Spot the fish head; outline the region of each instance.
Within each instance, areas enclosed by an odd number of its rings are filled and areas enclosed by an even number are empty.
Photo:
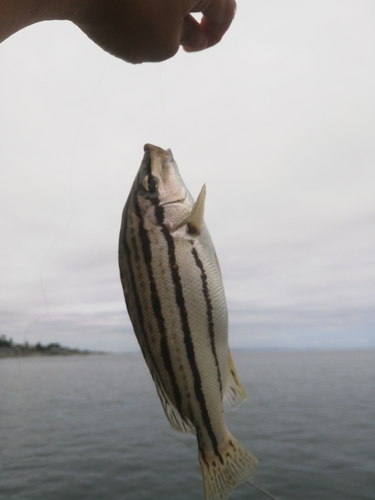
[[[181,225],[187,220],[193,206],[194,202],[181,177],[176,163],[170,149],[166,150],[150,144],[145,144],[144,149],[145,153],[133,187],[135,189],[138,203],[144,215],[155,224],[155,207],[163,207],[164,219],[164,223],[172,230]]]
[[[153,200],[153,204],[163,205],[186,199],[187,190],[182,180],[170,149],[166,150],[147,143],[144,147],[145,154],[141,165],[139,174],[140,187],[143,188],[144,196]]]

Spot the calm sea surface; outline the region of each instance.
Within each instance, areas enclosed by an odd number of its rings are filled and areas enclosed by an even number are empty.
[[[141,354],[78,357],[0,359],[0,499],[51,500],[99,499],[154,500],[203,500],[203,488],[198,462],[195,438],[178,434],[169,428]],[[283,500],[375,500],[375,350],[353,351],[257,352],[251,351],[233,352],[240,377],[248,394],[248,401],[235,411],[228,414],[228,427],[259,459],[259,473],[254,480]],[[261,499],[267,498],[246,483],[237,488],[230,498],[234,500]]]

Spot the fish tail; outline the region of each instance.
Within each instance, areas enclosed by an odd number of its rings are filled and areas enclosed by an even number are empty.
[[[257,470],[258,460],[252,453],[247,450],[229,433],[228,443],[225,449],[220,451],[220,456],[214,455],[209,458],[201,451],[199,451],[199,459],[204,485],[205,500],[225,500],[234,488],[239,484],[244,482],[252,476],[256,474]]]

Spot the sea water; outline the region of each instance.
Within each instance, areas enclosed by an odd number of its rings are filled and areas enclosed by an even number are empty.
[[[195,438],[177,433],[171,429],[165,417],[146,366],[140,354],[105,355],[0,359],[0,500],[100,500],[188,500],[203,499],[203,486],[199,468]],[[375,500],[375,350],[343,351],[234,351],[234,357],[240,377],[248,395],[248,401],[227,416],[228,429],[259,458],[259,473],[253,480],[282,500]],[[234,500],[267,499],[264,495],[246,483],[237,488],[230,497]]]

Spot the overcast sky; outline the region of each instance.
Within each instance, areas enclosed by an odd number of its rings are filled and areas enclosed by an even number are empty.
[[[19,342],[59,342],[65,345],[113,351],[137,350],[137,344],[128,319],[118,272],[117,251],[121,212],[148,142],[172,150],[186,185],[195,198],[203,183],[207,183],[206,220],[222,266],[230,317],[230,344],[234,347],[375,347],[375,2],[358,0],[292,1],[263,1],[238,0],[237,18],[220,45],[198,54],[178,53],[172,60],[159,64],[129,65],[103,52],[71,23],[45,22],[19,32],[0,45],[0,316],[0,332]]]

